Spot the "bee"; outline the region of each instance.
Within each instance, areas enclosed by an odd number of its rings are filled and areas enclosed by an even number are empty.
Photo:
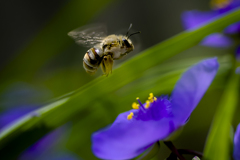
[[[116,35],[114,34],[106,36],[106,27],[103,25],[97,25],[93,27],[91,27],[79,28],[68,33],[69,36],[74,39],[77,44],[87,47],[91,47],[86,53],[84,56],[83,61],[83,66],[87,73],[91,74],[92,75],[96,73],[96,72],[100,65],[103,72],[107,77],[112,71],[113,64],[113,60],[117,60],[120,59],[126,55],[134,49],[134,46],[129,38],[133,35],[135,34],[142,33],[139,31],[128,35],[131,28],[132,28],[132,24],[130,24],[130,25],[125,36],[123,35]]]

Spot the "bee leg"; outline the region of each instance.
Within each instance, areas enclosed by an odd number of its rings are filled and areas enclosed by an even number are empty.
[[[104,74],[104,75],[108,76],[109,73],[112,73],[113,60],[111,56],[112,55],[106,55],[108,56],[104,56],[103,59],[101,63],[101,67]]]

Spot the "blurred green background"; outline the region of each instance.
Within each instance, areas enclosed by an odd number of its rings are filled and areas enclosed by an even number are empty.
[[[16,108],[20,106],[40,107],[67,93],[74,91],[100,76],[102,74],[100,70],[93,76],[88,75],[82,67],[82,60],[87,48],[76,45],[72,39],[66,35],[70,31],[81,26],[94,23],[104,23],[108,28],[108,34],[125,34],[131,22],[133,25],[133,31],[141,31],[141,34],[134,36],[133,41],[136,49],[127,56],[118,61],[114,61],[114,68],[123,63],[140,52],[183,31],[181,20],[181,13],[186,10],[191,10],[195,9],[204,10],[210,10],[209,0],[198,0],[166,1],[154,0],[150,1],[138,0],[125,0],[119,1],[101,0],[103,1],[91,0],[86,1],[80,0],[47,0],[38,1],[23,0],[19,1],[15,0],[5,1],[0,2],[1,35],[0,60],[0,111],[3,115],[7,110]],[[188,123],[179,137],[173,141],[177,148],[191,149],[199,151],[203,151],[206,138],[215,110],[218,105],[232,65],[231,49],[226,50],[199,46],[195,46],[160,64],[153,69],[146,72],[142,78],[127,85],[119,89],[112,94],[107,94],[105,99],[93,99],[92,104],[89,104],[93,109],[74,117],[64,130],[64,138],[59,138],[57,143],[51,147],[51,151],[43,151],[55,155],[59,154],[58,150],[66,150],[80,159],[84,159],[88,160],[97,159],[91,152],[90,148],[91,144],[90,139],[91,133],[112,122],[117,114],[131,108],[132,103],[137,96],[145,100],[151,91],[157,96],[164,94],[170,94],[173,87],[179,76],[186,68],[204,58],[218,56],[221,63],[221,68],[219,73],[212,85],[192,115]],[[159,159],[164,159],[171,153],[162,143],[159,155]],[[6,150],[15,156],[10,157],[6,153],[6,157],[10,159],[17,159],[21,154],[22,148],[20,151]],[[238,108],[234,119],[233,126],[236,126],[240,121]],[[24,137],[27,141],[36,135],[32,134]],[[102,90],[96,90],[96,92],[102,92]],[[35,141],[35,139],[23,148]],[[18,148],[17,143],[14,147]]]

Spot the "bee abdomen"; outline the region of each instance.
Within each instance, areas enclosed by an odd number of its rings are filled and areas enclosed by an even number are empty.
[[[98,68],[92,67],[85,63],[85,61],[83,61],[83,66],[86,72],[92,75],[96,73],[94,72],[96,72]]]
[[[102,50],[99,48],[92,48],[88,50],[83,59],[83,66],[87,73],[92,74],[94,74],[97,70],[102,60],[103,54]]]

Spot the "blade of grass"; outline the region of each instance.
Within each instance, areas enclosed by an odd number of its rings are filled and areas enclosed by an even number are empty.
[[[230,159],[231,155],[230,154],[230,133],[231,125],[236,107],[237,107],[237,103],[239,96],[239,75],[236,75],[234,71],[231,76],[227,84],[218,108],[215,114],[209,133],[204,151],[204,159],[209,160],[223,160]]]

